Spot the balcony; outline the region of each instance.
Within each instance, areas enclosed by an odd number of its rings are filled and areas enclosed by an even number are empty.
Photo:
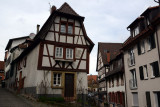
[[[137,89],[137,81],[135,79],[131,79],[130,81],[129,79],[129,85],[131,90],[136,89]]]

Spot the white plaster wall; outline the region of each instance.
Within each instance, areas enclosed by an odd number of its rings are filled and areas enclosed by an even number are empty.
[[[73,44],[73,37],[71,37],[67,36],[67,43],[69,43]]]
[[[109,88],[109,82],[107,80],[108,94],[109,92],[117,92],[117,91],[120,91],[120,92],[125,92],[125,84],[123,86],[121,86],[121,78],[119,77],[119,86],[117,86],[117,78],[114,77],[114,87]],[[112,82],[111,82],[111,86],[112,86]],[[125,80],[123,79],[123,80]],[[124,82],[125,83],[125,82]]]
[[[81,62],[79,68],[80,69],[86,69],[86,61],[81,60]]]
[[[11,49],[16,46],[24,42],[25,42],[26,39],[21,39],[17,40],[13,40],[12,43],[12,44],[10,48]]]
[[[88,84],[87,77],[87,73],[83,72],[77,72],[77,94],[81,94],[81,90],[84,90],[84,94],[87,94]],[[81,81],[81,82],[80,83],[80,81]]]
[[[81,57],[83,50],[83,48],[76,48],[75,51],[76,51],[75,54],[75,58],[79,58],[78,59]]]
[[[55,41],[54,38],[54,32],[48,32],[47,37],[46,35],[45,40],[54,41]]]

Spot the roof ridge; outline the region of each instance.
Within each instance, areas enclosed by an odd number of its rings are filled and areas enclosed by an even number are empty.
[[[61,12],[74,15],[79,16],[79,14],[77,14],[69,4],[65,2],[59,9],[56,9]],[[71,12],[65,10],[65,8],[69,8],[69,9]]]

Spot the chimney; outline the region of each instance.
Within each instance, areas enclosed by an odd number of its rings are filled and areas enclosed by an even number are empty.
[[[107,55],[107,61],[109,64],[110,60],[110,52],[108,50]]]
[[[40,25],[37,24],[37,34],[38,34],[40,26]]]
[[[50,14],[52,14],[56,9],[57,8],[53,5],[50,10]]]

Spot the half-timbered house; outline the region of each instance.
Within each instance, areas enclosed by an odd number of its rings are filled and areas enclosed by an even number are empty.
[[[113,74],[112,76],[108,74],[110,74],[112,73],[108,71],[112,70],[110,69],[111,61],[112,60],[116,57],[117,53],[119,53],[119,49],[120,49],[122,44],[120,43],[103,43],[99,42],[98,45],[97,63],[97,66],[96,71],[98,72],[98,76],[99,90],[98,89],[99,93],[99,98],[105,101],[108,101],[108,99],[110,96],[108,94],[115,91],[115,89],[114,89],[110,87],[109,88],[109,83],[110,77],[113,77],[112,80],[114,80],[114,78]]]
[[[20,56],[12,62],[15,63],[17,67],[17,74],[16,78],[18,86],[19,92],[21,92],[35,96],[47,94],[49,96],[61,96],[65,98],[65,99],[69,98],[73,100],[77,98],[77,95],[82,93],[87,95],[87,75],[89,72],[89,59],[90,53],[94,45],[87,35],[83,22],[84,18],[76,13],[67,3],[64,3],[58,10],[54,5],[51,10],[51,14],[33,40],[32,44],[22,52]]]

